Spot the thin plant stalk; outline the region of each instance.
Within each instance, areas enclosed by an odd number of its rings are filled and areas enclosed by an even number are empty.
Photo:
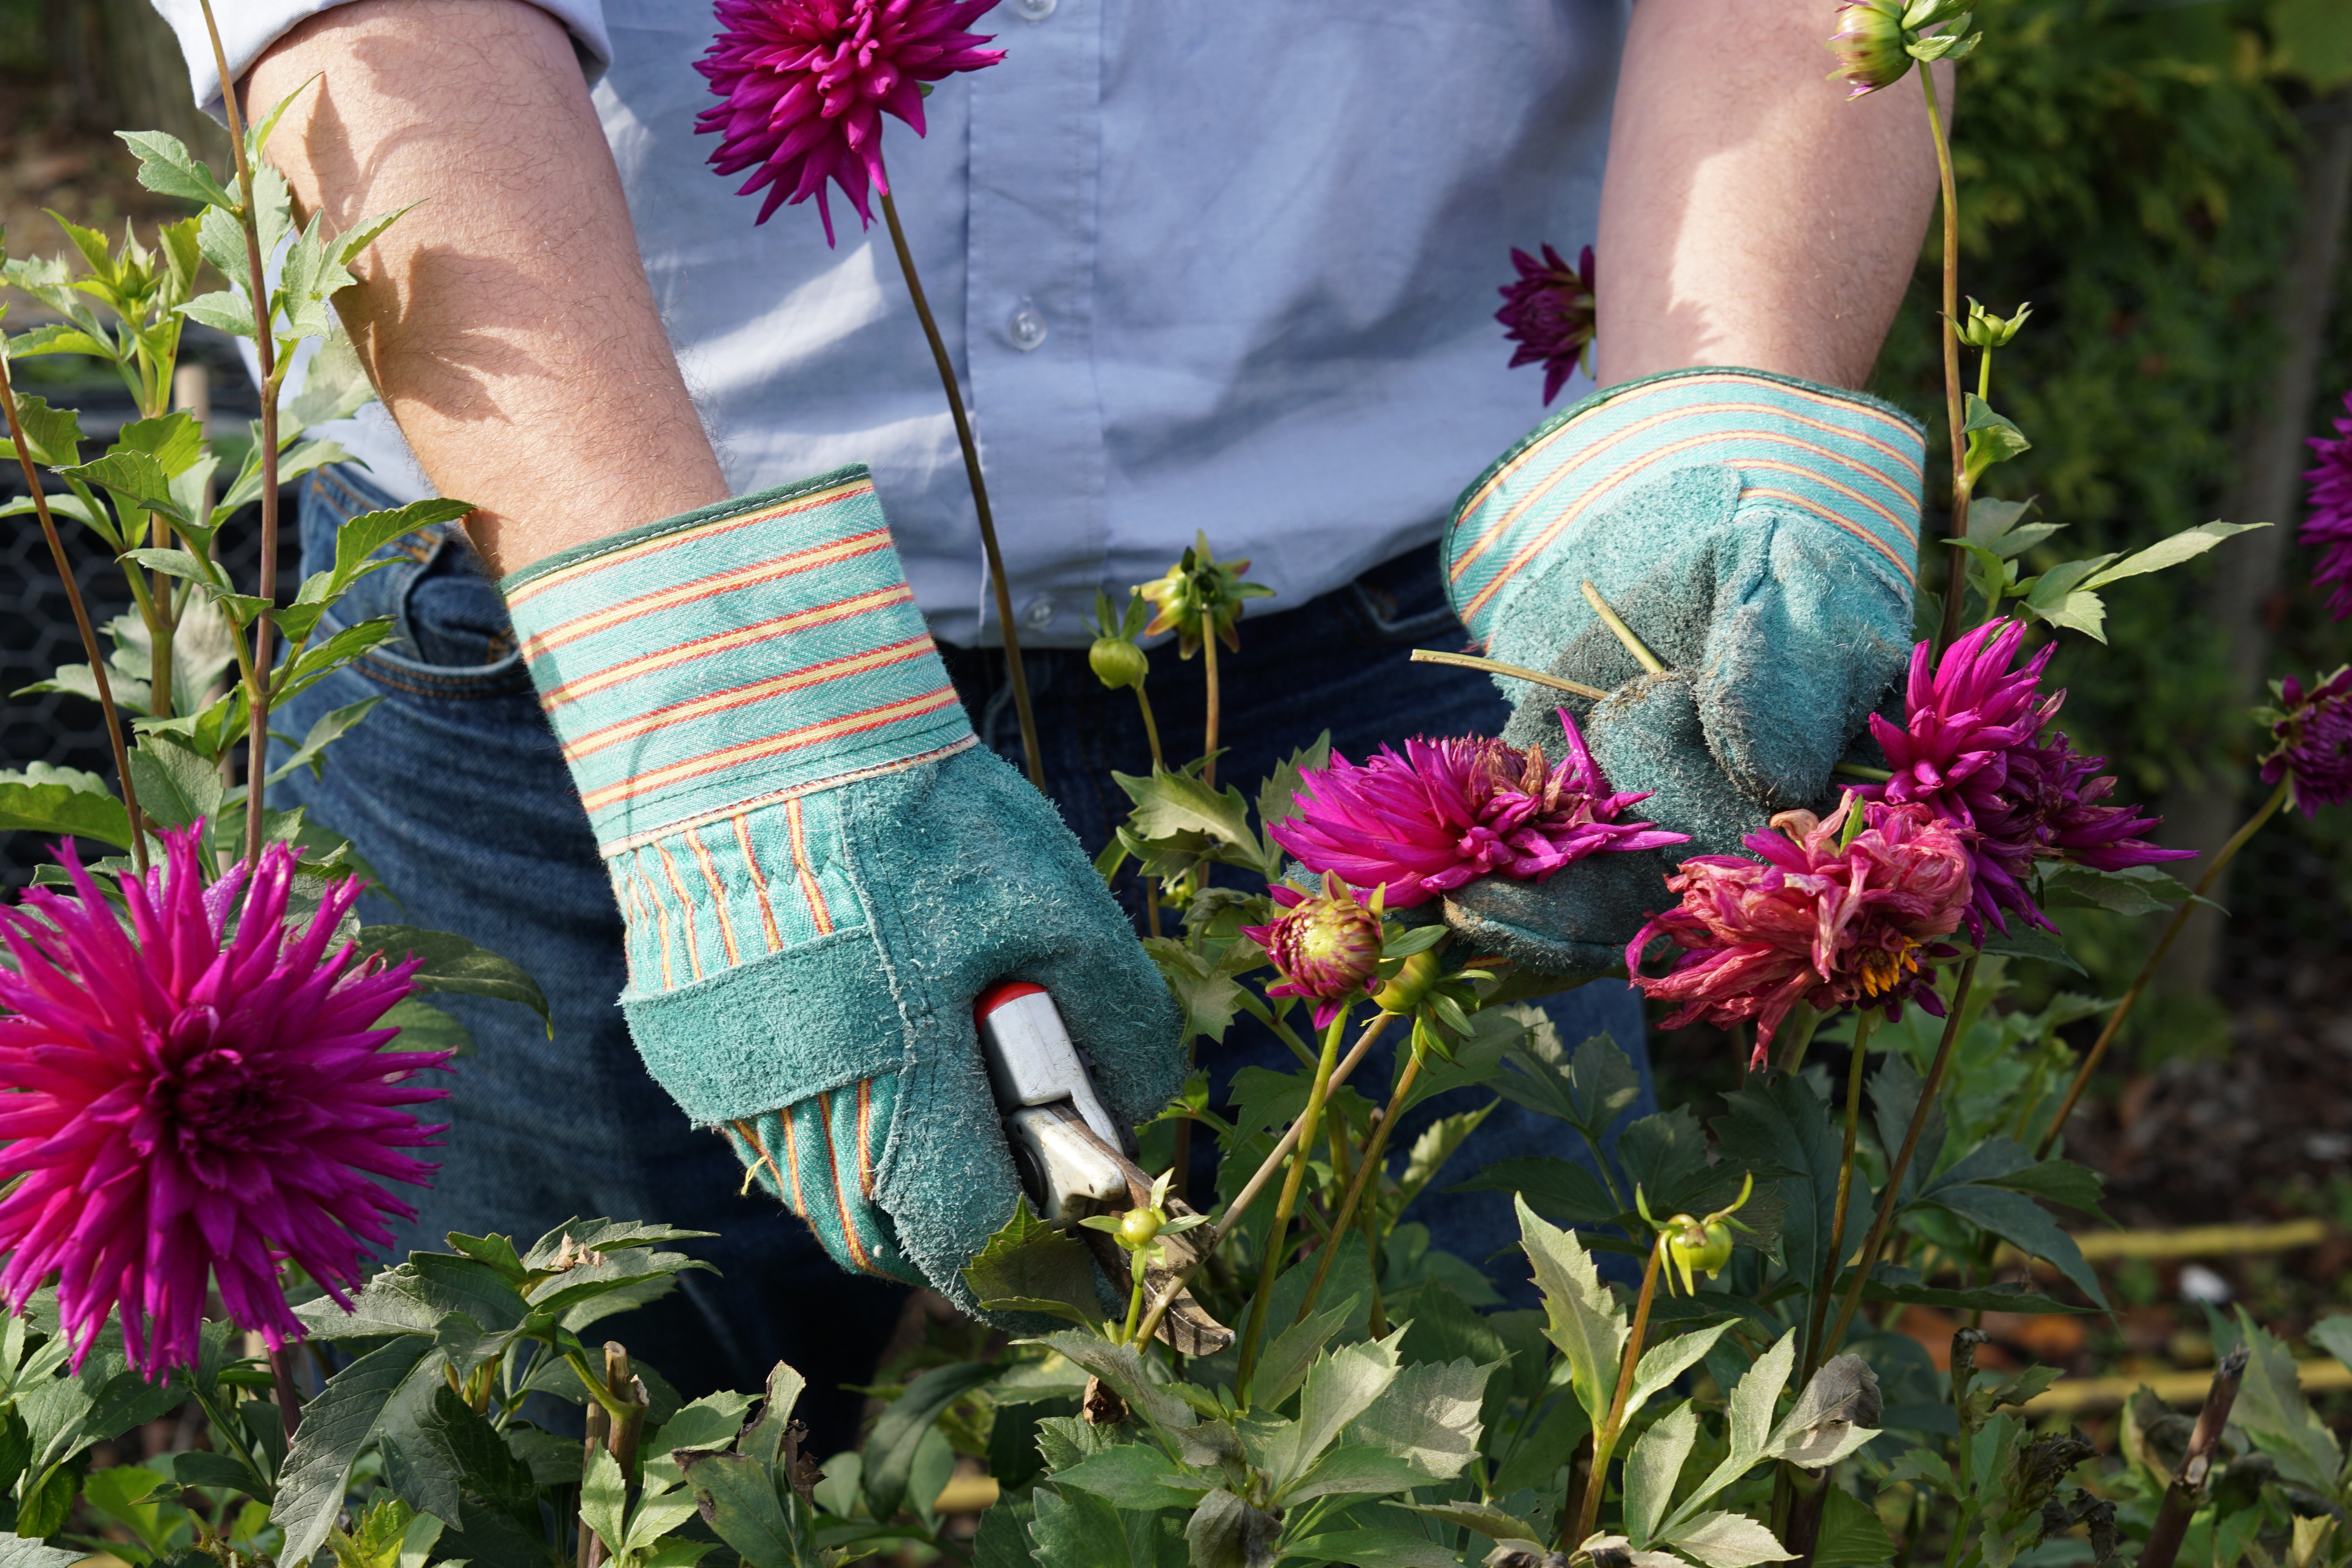
[[[1597,688],[1523,667],[1472,655],[1416,648],[1410,653],[1410,661],[1466,668],[1530,682],[1594,700],[1605,699],[1608,693]]]
[[[226,121],[237,175],[259,376],[263,389],[260,416],[261,477],[257,595],[263,605],[255,620],[253,655],[247,668],[248,707],[245,859],[257,865],[265,840],[265,804],[278,525],[278,370],[265,262],[259,245],[257,204],[240,108],[210,0],[200,0],[220,81]]]
[[[1890,1229],[1906,1173],[1916,1152],[1927,1121],[1946,1076],[1962,1026],[1980,953],[1970,953],[1958,974],[1937,1051],[1900,1149],[1889,1166],[1885,1187],[1834,1326],[1822,1345],[1815,1364],[1834,1353],[1851,1327],[1879,1249]]]
[[[1380,1177],[1388,1140],[1405,1105],[1425,1055],[1416,1042],[1398,1079],[1391,1098],[1363,1152],[1362,1161],[1346,1192],[1343,1202],[1332,1223],[1333,1243],[1326,1248],[1293,1321],[1303,1321],[1313,1309],[1326,1283],[1338,1253],[1338,1244],[1356,1215],[1366,1191]]]
[[[1245,1399],[1266,1323],[1271,1292],[1286,1249],[1287,1233],[1312,1155],[1347,1020],[1348,1009],[1343,1005],[1326,1028],[1317,1068],[1298,1126],[1298,1137],[1262,1252],[1260,1272],[1238,1360],[1236,1387]]]
[[[1594,1436],[1591,1468],[1574,1516],[1573,1533],[1561,1536],[1562,1548],[1570,1548],[1588,1539],[1593,1531],[1605,1486],[1608,1467],[1622,1434],[1636,1367],[1643,1352],[1648,1321],[1660,1270],[1665,1238],[1654,1238],[1621,1365],[1620,1375],[1607,1417]]]
[[[1822,1337],[1827,1309],[1843,1259],[1847,1212],[1852,1192],[1858,1143],[1858,1129],[1864,1076],[1869,1039],[1877,1019],[1874,1010],[1858,1012],[1848,1076],[1842,1153],[1825,1271],[1814,1297],[1806,1339],[1806,1350],[1796,1386],[1804,1388],[1820,1364]]]
[[[295,1436],[300,1415],[301,1401],[295,1384],[292,1371],[295,1344],[288,1342],[268,1350],[267,1356],[284,1435],[290,1446]]]
[[[1967,447],[1958,325],[1959,309],[1958,199],[1953,161],[1931,65],[1922,64],[1919,72],[1937,163],[1941,193],[1942,275],[1941,340],[1953,490],[1948,536],[1955,541],[1966,538],[1971,486],[1967,468]],[[1937,648],[1948,646],[1958,636],[1966,595],[1961,552],[1955,547],[1948,546],[1948,573]]]
[[[2080,1065],[2067,1092],[2036,1149],[2036,1158],[2045,1160],[2120,1028],[2182,930],[2198,901],[2203,899],[2238,852],[2288,799],[2292,774],[2283,777],[2263,806],[2222,846],[2199,880],[2191,898],[2182,900],[2168,926]]]
[[[1305,1118],[1302,1112],[1227,1207],[1223,1216],[1208,1229],[1194,1263],[1182,1271],[1153,1305],[1138,1329],[1136,1343],[1150,1341],[1165,1311],[1199,1270],[1213,1259],[1218,1247],[1244,1215],[1298,1142]],[[1332,1072],[1328,1088],[1332,1092],[1343,1085],[1385,1030],[1393,1015],[1381,1013],[1372,1019]]]
[[[1653,675],[1664,673],[1667,668],[1664,663],[1628,625],[1606,601],[1591,581],[1586,580],[1580,585],[1583,595],[1598,616],[1645,672]]]
[[[1144,682],[1139,679],[1132,685],[1146,731],[1155,772],[1164,771],[1164,758],[1153,710],[1145,689]]]
[[[1218,637],[1213,616],[1202,641],[1204,663],[1205,707],[1202,782],[1206,787],[1213,789],[1221,725],[1221,684],[1218,659]]]
[[[88,610],[52,513],[20,421],[7,367],[5,343],[0,343],[0,405],[25,482],[90,667],[124,801],[131,841],[131,851],[136,873],[143,879],[148,869],[145,828],[128,762],[127,748],[104,658],[100,654]]]
[[[2225,1357],[2217,1370],[2179,1469],[2167,1488],[2158,1515],[2138,1562],[2140,1568],[2172,1568],[2189,1523],[2205,1499],[2206,1488],[2250,1356],[2242,1346]]]
[[[1010,592],[977,447],[950,359],[922,287],[892,195],[886,190],[880,194],[880,205],[911,300],[931,351],[958,436],[975,508],[1006,656],[1008,670],[1030,780],[1041,794],[1047,791],[1041,748],[1013,612]]]

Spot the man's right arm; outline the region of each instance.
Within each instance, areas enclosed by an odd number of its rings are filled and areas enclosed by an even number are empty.
[[[478,507],[467,527],[494,572],[512,572],[564,548],[726,499],[728,487],[677,367],[646,279],[614,162],[564,26],[525,0],[358,0],[310,18],[271,47],[245,79],[244,104],[264,110],[315,74],[321,77],[287,113],[268,149],[305,215],[323,209],[331,234],[409,203],[418,203],[368,249],[338,307],[382,396],[435,487]]]

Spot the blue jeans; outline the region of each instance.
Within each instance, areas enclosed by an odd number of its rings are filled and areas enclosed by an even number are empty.
[[[804,1409],[824,1453],[850,1440],[860,1401],[837,1385],[864,1381],[898,1317],[900,1289],[835,1268],[803,1224],[761,1194],[744,1195],[737,1160],[721,1138],[691,1128],[642,1068],[614,1002],[625,985],[620,919],[573,786],[539,708],[495,587],[457,530],[436,527],[384,548],[394,564],[363,579],[339,610],[344,623],[389,614],[395,637],[294,701],[273,727],[300,736],[321,712],[378,695],[385,700],[332,750],[322,779],[299,772],[273,794],[350,837],[383,881],[361,905],[363,920],[448,929],[516,961],[538,980],[554,1009],[554,1038],[517,1005],[455,995],[435,998],[472,1030],[476,1051],[450,1072],[440,1171],[399,1247],[436,1246],[449,1229],[530,1239],[575,1215],[654,1220],[718,1234],[689,1247],[722,1272],[685,1274],[678,1294],[600,1328],[644,1353],[688,1398],[719,1387],[755,1389],[779,1358],[804,1371],[812,1384]],[[1407,662],[1412,647],[1459,647],[1465,634],[1446,605],[1433,550],[1423,549],[1300,608],[1245,618],[1240,653],[1224,656],[1221,777],[1252,791],[1280,757],[1325,729],[1351,758],[1408,733],[1492,732],[1508,710],[1483,675]],[[1091,854],[1128,809],[1108,772],[1147,772],[1150,753],[1132,695],[1103,689],[1080,650],[1039,650],[1026,657],[1053,797]],[[1431,1227],[1433,1245],[1482,1264],[1517,1238],[1507,1194],[1425,1192],[1408,1216]],[[1637,1114],[1652,1110],[1641,1008],[1631,988],[1605,982],[1558,997],[1551,1010],[1570,1045],[1606,1029],[1633,1056],[1644,1077]],[[1584,1157],[1567,1129],[1507,1103],[1491,1115],[1447,1169],[1454,1181],[1499,1158],[1542,1153]],[[331,563],[335,529],[350,515],[391,504],[354,468],[313,475],[299,514],[304,572]],[[984,740],[1018,764],[1021,744],[998,652],[949,649],[947,664]],[[1153,652],[1150,689],[1170,754],[1194,754],[1204,713],[1200,662],[1179,663],[1172,645]],[[1245,1062],[1286,1068],[1292,1058],[1269,1035],[1241,1032],[1203,1058],[1221,1082]],[[1463,1090],[1431,1101],[1394,1138],[1400,1152],[1429,1117],[1476,1106],[1485,1096]],[[1533,1303],[1515,1253],[1487,1266],[1514,1304]],[[1368,1093],[1387,1080],[1386,1064],[1367,1064]]]

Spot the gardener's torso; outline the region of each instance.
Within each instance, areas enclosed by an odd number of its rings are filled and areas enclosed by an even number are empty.
[[[887,164],[924,281],[971,402],[1025,642],[1076,644],[1098,584],[1117,591],[1160,574],[1199,528],[1295,605],[1434,535],[1458,488],[1540,416],[1538,374],[1505,369],[1510,350],[1493,318],[1512,248],[1550,242],[1569,254],[1592,238],[1612,77],[1629,0],[1006,0],[981,21],[1007,58],[931,94],[927,140],[887,121]],[[865,233],[836,190],[833,249],[810,203],[753,226],[759,205],[704,164],[716,141],[692,128],[711,96],[694,67],[713,24],[699,0],[604,0],[612,65],[595,89],[659,305],[736,489],[747,491],[856,460],[872,465],[914,586],[938,636],[961,643],[983,637],[978,530],[938,382],[882,226]],[[379,406],[344,438],[396,493],[425,489]],[[593,34],[594,0],[551,5]]]

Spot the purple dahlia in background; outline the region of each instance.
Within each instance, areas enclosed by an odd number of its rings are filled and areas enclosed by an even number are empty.
[[[738,195],[768,187],[756,222],[764,224],[779,205],[815,197],[829,245],[835,238],[824,188],[837,184],[865,224],[871,222],[867,191],[889,192],[882,153],[882,115],[888,112],[924,135],[923,84],[997,63],[1003,54],[978,47],[991,40],[964,30],[997,0],[718,0],[715,13],[722,29],[696,66],[724,102],[699,114],[695,130],[722,137],[709,162],[721,176],[755,169]]]
[[[1582,248],[1577,267],[1571,269],[1550,245],[1545,244],[1542,261],[1514,247],[1511,258],[1519,275],[1517,280],[1499,289],[1507,302],[1495,317],[1507,327],[1507,338],[1518,344],[1509,367],[1541,362],[1546,368],[1543,400],[1550,404],[1571,373],[1587,358],[1597,325],[1593,250],[1589,245]]]
[[[2162,849],[2139,837],[2161,822],[2131,807],[2103,805],[2116,780],[2096,776],[2105,760],[2076,755],[2064,734],[2042,736],[2065,700],[2063,690],[2044,695],[2037,683],[2054,649],[2048,645],[2015,668],[2026,627],[2019,621],[1989,622],[1953,643],[1938,662],[1928,641],[1916,646],[1906,696],[1906,724],[1900,729],[1876,714],[1869,722],[1894,774],[1886,784],[1858,791],[1864,797],[1926,806],[1959,829],[1974,863],[1975,879],[1967,924],[1979,942],[1986,921],[2005,934],[2010,913],[2044,930],[2055,930],[2033,901],[2027,887],[2035,860],[2059,857],[2109,872],[2195,855],[2195,851]]]
[[[2334,584],[2330,595],[2330,614],[2339,621],[2352,615],[2352,417],[2335,420],[2336,437],[2306,440],[2319,456],[2319,463],[2303,475],[2309,483],[2307,514],[2299,534],[2301,542],[2319,547],[2322,552],[2314,583]],[[2344,396],[2347,412],[2352,412],[2352,392]]]
[[[2276,745],[2262,764],[2263,781],[2273,784],[2289,778],[2292,797],[2307,816],[2315,816],[2318,807],[2338,804],[2352,796],[2352,665],[2315,682],[2307,691],[2294,676],[2277,685],[2278,708],[2272,715]]]
[[[1570,755],[1549,766],[1540,746],[1523,752],[1495,738],[1409,739],[1402,754],[1386,746],[1361,766],[1335,752],[1328,767],[1305,773],[1296,800],[1300,815],[1269,825],[1275,841],[1309,868],[1361,889],[1385,888],[1386,909],[1414,907],[1485,874],[1536,881],[1591,853],[1656,848],[1686,842],[1687,836],[1618,818],[1647,795],[1610,793],[1571,714],[1559,710]]]
[[[404,1151],[433,1141],[406,1108],[446,1092],[412,1080],[450,1053],[383,1049],[399,1032],[378,1022],[410,990],[415,962],[388,966],[329,943],[362,887],[355,879],[331,883],[306,925],[287,919],[296,858],[285,845],[269,846],[250,875],[241,864],[207,888],[198,868],[199,826],[164,834],[163,863],[103,890],[68,846],[59,852],[77,897],[37,888],[0,913],[0,1296],[16,1311],[52,1276],[77,1368],[117,1308],[130,1360],[151,1380],[196,1359],[210,1284],[232,1320],[276,1347],[301,1333],[285,1299],[278,1266],[293,1261],[345,1305],[365,1266],[361,1244],[393,1240],[381,1215],[413,1215],[380,1182],[424,1183],[434,1169]]]

